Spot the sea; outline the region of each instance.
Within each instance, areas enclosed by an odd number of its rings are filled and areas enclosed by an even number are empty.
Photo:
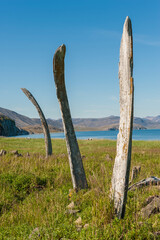
[[[110,130],[106,131],[77,131],[76,134],[77,138],[80,139],[90,139],[88,140],[95,139],[105,139],[116,140],[117,138],[118,130]],[[152,140],[160,140],[160,129],[147,129],[143,130],[133,130],[132,140],[143,140],[147,141]],[[29,134],[31,135],[27,135],[17,136],[17,138],[44,138],[44,135],[42,134]],[[63,132],[60,132],[56,133],[51,133],[51,138],[57,138],[61,139],[65,138],[65,137]]]

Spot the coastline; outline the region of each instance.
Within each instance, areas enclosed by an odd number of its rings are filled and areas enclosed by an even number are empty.
[[[102,139],[117,140],[118,130],[108,130],[106,131],[75,131],[78,139],[86,139],[90,140],[97,139]],[[133,130],[133,135],[132,139],[135,140],[154,141],[160,140],[160,129],[146,129],[142,130]],[[44,138],[43,132],[38,134],[33,134],[27,135],[15,136],[15,138],[36,138]],[[64,132],[53,132],[55,133],[50,133],[52,139],[64,139],[65,137]]]

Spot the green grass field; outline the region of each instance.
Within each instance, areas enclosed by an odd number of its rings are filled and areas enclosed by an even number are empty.
[[[160,195],[160,186],[150,186],[134,191],[128,193],[128,198],[125,218],[121,221],[114,217],[113,206],[109,199],[112,172],[116,150],[116,141],[102,140],[95,140],[91,141],[83,140],[79,140],[79,145],[89,186],[89,190],[82,190],[77,193],[73,192],[69,196],[69,189],[72,189],[72,185],[65,142],[64,140],[52,140],[53,151],[53,155],[47,159],[45,159],[44,139],[34,139],[0,138],[0,149],[5,149],[8,153],[0,158],[0,239],[51,239],[55,240],[62,239],[81,239],[88,240],[93,239],[97,240],[110,239],[160,239],[154,233],[160,230],[160,213],[153,215],[147,219],[143,219],[140,214],[146,198],[152,195]],[[143,141],[133,141],[132,156],[132,166],[141,166],[141,172],[135,182],[148,177],[153,176],[160,177],[160,141],[147,142]],[[76,209],[81,210],[75,214],[68,214],[66,206],[74,201]],[[78,217],[82,218],[82,227],[79,232],[76,226],[75,221]],[[13,150],[17,150],[24,156],[16,157],[9,152]],[[109,160],[105,157],[108,153],[113,160]],[[31,156],[26,156],[28,151]],[[90,224],[85,227],[85,224]]]

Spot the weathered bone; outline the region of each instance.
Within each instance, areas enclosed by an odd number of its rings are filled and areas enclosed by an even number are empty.
[[[21,88],[21,89],[28,98],[33,104],[36,108],[38,112],[41,122],[43,129],[45,140],[46,156],[47,157],[52,154],[52,145],[51,141],[50,134],[47,122],[43,113],[39,105],[31,93],[25,88]]]
[[[160,185],[160,178],[155,177],[153,176],[150,177],[146,179],[144,179],[132,185],[127,189],[130,190],[135,190],[136,188],[140,189],[139,188],[150,185]]]
[[[53,60],[53,70],[55,83],[57,92],[57,96],[60,106],[62,117],[65,135],[66,137],[66,142],[69,159],[73,188],[77,190],[79,189],[83,189],[88,187],[84,169],[79,148],[76,137],[71,117],[69,105],[66,90],[65,84],[64,69],[64,61],[66,49],[65,45],[61,45],[56,51]]]
[[[130,165],[131,159],[132,139],[133,117],[133,95],[134,91],[133,80],[132,73],[133,75],[133,48],[132,31],[131,20],[127,17],[124,24],[122,37],[121,41],[120,52],[119,73],[120,95],[120,118],[119,133],[117,139],[117,152],[113,171],[112,182],[112,197],[114,201],[115,212],[116,212],[118,218],[123,218],[125,213],[125,207],[127,199],[127,194],[129,178]]]

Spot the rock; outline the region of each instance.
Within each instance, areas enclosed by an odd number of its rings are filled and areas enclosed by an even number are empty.
[[[156,197],[160,198],[159,197],[158,195],[155,196],[149,196],[145,201],[145,206],[149,204],[151,201],[152,203],[152,200]]]
[[[60,238],[60,240],[71,240],[73,239],[64,238]]]
[[[81,231],[82,227],[82,221],[81,217],[77,217],[79,218],[74,222],[76,226],[78,232]]]
[[[87,229],[89,226],[89,224],[85,224],[84,227],[84,229]]]
[[[106,160],[108,161],[112,161],[113,160],[112,157],[111,158],[109,154],[106,154]]]
[[[19,150],[14,150],[10,152],[12,153],[11,154],[15,155],[19,154],[18,151]]]
[[[69,214],[75,214],[81,211],[77,209],[68,209],[67,212]]]
[[[2,114],[0,114],[0,136],[10,136],[25,135],[29,134],[29,132],[22,129],[19,129],[17,126],[16,128],[15,121]]]
[[[10,152],[12,153],[10,154],[12,154],[18,157],[22,156],[22,154],[18,153],[18,150],[14,150]]]
[[[80,232],[82,228],[82,226],[77,226],[76,228],[78,232]]]
[[[73,201],[66,207],[69,209],[73,209],[75,206]]]
[[[71,214],[75,214],[79,212],[81,211],[77,209],[74,209],[75,207],[73,200],[67,207],[67,213]]]
[[[2,156],[6,155],[7,152],[6,151],[2,149],[0,152],[0,156]]]
[[[35,237],[40,237],[40,235],[39,228],[35,228],[29,236],[29,239],[35,239]]]
[[[110,127],[112,128],[108,128],[107,130],[114,131],[119,130],[118,127]]]
[[[147,206],[142,209],[141,212],[142,217],[147,218],[151,216],[152,214],[156,214],[156,213],[160,212],[160,197],[157,197],[157,196],[153,198],[149,204],[147,204]]]
[[[79,218],[75,221],[76,226],[81,226],[82,225],[82,221],[81,217],[77,217]]]
[[[20,154],[15,155],[18,157],[22,157],[24,155]]]

